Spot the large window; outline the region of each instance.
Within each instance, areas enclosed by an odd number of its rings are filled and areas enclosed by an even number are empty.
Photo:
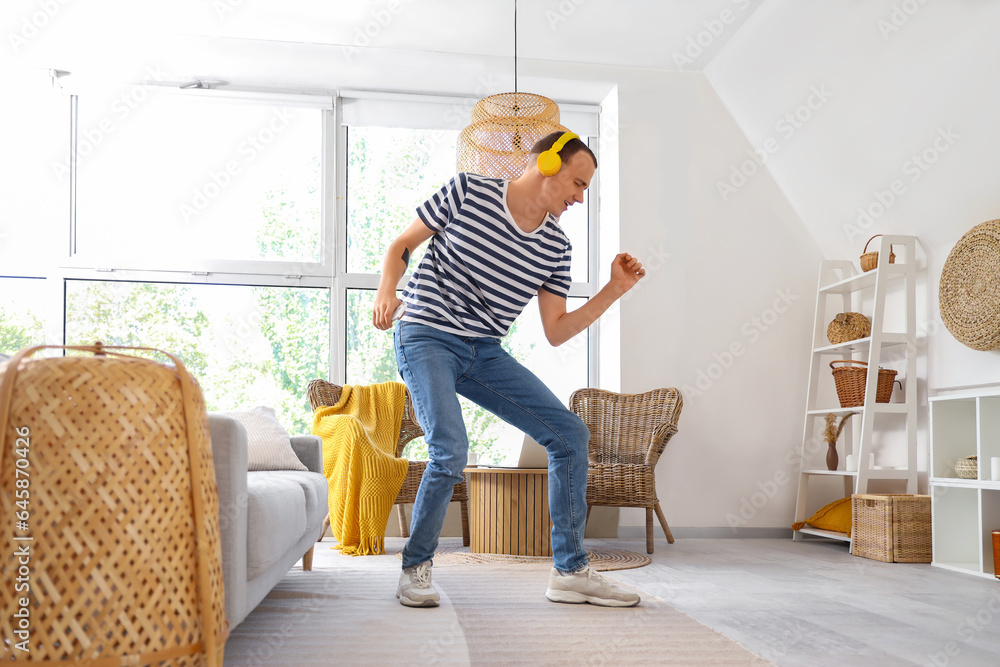
[[[150,90],[141,86],[123,91],[108,104],[107,96],[82,94],[78,101],[76,229],[75,250],[84,262],[91,257],[126,263],[127,268],[175,268],[185,260],[257,260],[303,263],[321,261],[322,147],[322,110],[260,100],[253,101]],[[131,105],[121,104],[121,99],[133,99]]]
[[[311,420],[304,389],[315,376],[350,385],[399,380],[390,334],[372,326],[372,305],[386,247],[416,216],[415,209],[455,174],[455,142],[470,113],[471,101],[384,95],[345,97],[337,109],[331,96],[170,91],[146,84],[66,92],[37,77],[21,86],[25,103],[0,108],[0,125],[12,150],[0,154],[0,322],[0,353],[11,354],[26,345],[44,343],[127,345],[161,348],[181,358],[201,384],[210,411],[262,404],[273,405],[289,432],[309,432]],[[503,343],[507,349],[536,373],[562,398],[593,381],[594,342],[589,331],[554,349],[544,339],[535,302],[530,303]],[[569,309],[577,308],[593,293],[596,207],[589,201],[572,208],[560,221],[575,246]],[[472,445],[486,461],[505,462],[515,458],[522,435],[466,400],[464,406]],[[596,113],[587,110],[567,123],[583,137],[596,138]],[[411,457],[425,456],[427,445],[418,439],[410,446]],[[423,252],[421,247],[409,264],[415,268]]]
[[[144,283],[69,280],[66,292],[66,339],[69,344],[92,344],[96,339],[107,345],[155,347],[178,356],[202,386],[208,410],[223,410],[262,404],[274,407],[291,433],[310,432],[309,408],[303,389],[314,377],[325,377],[329,355],[328,317],[329,305],[328,289],[222,285]]]

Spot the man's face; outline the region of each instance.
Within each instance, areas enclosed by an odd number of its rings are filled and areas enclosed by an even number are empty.
[[[569,160],[564,160],[559,172],[552,176],[545,178],[543,184],[543,194],[546,201],[546,210],[557,217],[561,216],[572,204],[584,202],[584,192],[589,185],[595,172],[594,160],[584,151],[580,151],[572,156]]]

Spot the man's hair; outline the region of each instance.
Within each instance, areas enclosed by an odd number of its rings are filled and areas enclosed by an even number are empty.
[[[577,138],[572,138],[559,150],[559,155],[564,163],[568,162],[575,154],[582,151],[587,153],[593,161],[596,170],[598,164],[596,156],[586,143]],[[549,150],[564,133],[560,131],[547,135],[534,144],[529,154],[537,156],[545,150]]]

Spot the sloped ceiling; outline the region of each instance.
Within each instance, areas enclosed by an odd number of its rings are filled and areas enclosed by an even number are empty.
[[[766,2],[704,71],[752,145],[767,154],[766,165],[827,257],[857,258],[867,238],[876,233],[915,234],[937,266],[960,235],[979,222],[1000,217],[1000,194],[992,161],[1000,146],[997,117],[1000,106],[1000,42],[994,37],[1000,24],[1000,3],[959,0],[952,2],[802,2],[775,0]],[[718,177],[727,184],[740,178],[725,164]]]

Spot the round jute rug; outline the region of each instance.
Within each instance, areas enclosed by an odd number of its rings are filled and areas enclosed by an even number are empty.
[[[480,553],[471,553],[467,547],[445,547],[434,553],[434,565],[463,564],[527,564],[551,566],[552,560],[549,556],[536,557],[532,556]],[[593,547],[587,549],[591,566],[597,571],[606,571],[628,569],[642,567],[651,563],[651,558],[647,555],[624,550],[605,547]],[[397,552],[396,556],[401,559],[401,552]]]

